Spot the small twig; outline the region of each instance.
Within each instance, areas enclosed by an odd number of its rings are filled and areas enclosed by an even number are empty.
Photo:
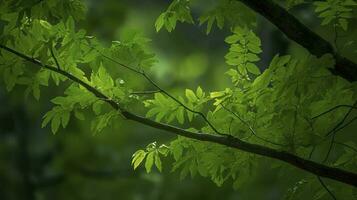
[[[247,126],[250,131],[252,134],[253,135],[259,139],[263,141],[274,145],[281,146],[286,146],[288,145],[281,144],[274,142],[273,142],[258,135],[256,133],[252,127],[244,120],[237,114],[231,110],[229,109],[221,103],[222,108],[230,113],[238,119],[246,126]]]
[[[353,118],[342,126],[340,126],[340,127],[336,129],[336,133],[337,132],[343,129],[352,123],[356,120],[357,120],[357,116]]]
[[[164,90],[153,81],[148,75],[143,72],[142,75],[155,87],[167,96],[176,102],[187,110],[195,114],[197,114],[203,118],[203,119],[214,132],[220,135],[230,136],[231,135],[227,135],[220,132],[215,128],[211,122],[207,119],[205,115],[201,112],[196,111],[190,108],[184,104],[176,98],[174,97],[166,91]]]
[[[53,47],[50,47],[51,56],[52,56],[58,69],[61,70],[61,68],[57,59],[53,51]]]
[[[112,58],[108,56],[107,56],[98,50],[98,49],[91,47],[91,48],[95,50],[103,57],[123,67],[129,70],[138,74],[142,74],[140,75],[144,74],[140,71],[131,67],[129,67],[129,66],[119,62]]]
[[[309,159],[311,159],[314,152],[316,148],[316,146],[313,146],[309,154]]]
[[[319,114],[319,115],[313,117],[312,119],[315,119],[321,117],[321,116],[326,114],[336,109],[343,107],[355,109],[357,109],[357,107],[353,105],[338,105],[324,112]]]
[[[228,130],[230,135],[232,135],[231,127],[234,120],[234,118],[231,118],[231,121],[230,121]]]
[[[355,152],[356,153],[357,153],[357,149],[356,148],[344,143],[336,141],[334,141],[335,144],[343,146]]]
[[[132,95],[143,95],[152,94],[159,93],[162,91],[158,90],[153,90],[155,91],[136,91],[129,93]]]
[[[338,37],[337,23],[335,21],[334,28],[334,34],[335,32],[334,40],[334,44],[336,52],[337,53],[339,53],[338,43],[338,39],[339,35]],[[338,11],[336,14],[337,16]]]
[[[327,160],[330,154],[333,147],[334,142],[335,143],[334,139],[335,140],[336,133],[334,131],[334,134],[332,136],[328,151],[327,150],[327,154],[325,156],[324,161],[323,159],[322,163],[325,163]]]
[[[206,117],[203,113],[196,111],[190,108],[174,97],[165,90],[163,89],[152,80],[144,71],[140,71],[122,63],[110,57],[105,55],[98,50],[96,49],[103,57],[129,70],[141,75],[149,82],[155,87],[158,89],[158,92],[161,92],[173,100],[181,106],[185,108],[187,110],[202,117],[203,119],[214,132],[220,135],[229,136],[231,135],[224,134],[217,130],[213,125]]]
[[[347,126],[343,125],[345,126],[342,126],[354,108],[357,103],[357,100],[350,108],[341,121],[337,124],[336,125],[333,129],[326,134],[325,137],[326,138],[330,135],[332,134],[331,142],[330,143],[329,148],[325,157],[323,161],[323,163],[326,162],[330,154],[334,143],[335,143],[335,139],[336,133],[340,130]],[[353,122],[352,120],[346,124],[348,124]]]
[[[337,124],[336,125],[333,129],[326,134],[325,137],[329,136],[332,133],[336,134],[337,130],[341,130],[342,129],[338,127],[342,126],[345,121],[348,117],[354,108],[355,109],[357,108],[355,107],[357,103],[357,101],[355,101],[355,102],[352,107],[351,105],[350,108],[341,121]],[[344,125],[343,127],[345,127]]]
[[[337,199],[334,194],[330,191],[323,181],[320,176],[317,176],[317,178],[320,183],[324,189],[328,192],[332,199],[337,200]]]

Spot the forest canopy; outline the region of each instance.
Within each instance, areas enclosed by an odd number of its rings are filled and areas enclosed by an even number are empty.
[[[357,74],[356,25],[357,0],[330,0],[320,1],[298,0],[174,0],[136,1],[52,0],[1,0],[0,7],[0,115],[0,199],[247,199],[357,199]]]

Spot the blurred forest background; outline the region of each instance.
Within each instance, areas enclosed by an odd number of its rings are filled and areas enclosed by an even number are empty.
[[[283,177],[276,177],[273,169],[265,169],[263,163],[256,179],[236,190],[228,182],[219,188],[208,179],[200,177],[180,179],[179,174],[169,172],[163,163],[163,174],[156,171],[147,175],[142,167],[134,171],[131,166],[131,156],[137,149],[145,147],[149,143],[157,141],[161,144],[170,140],[168,136],[153,129],[132,122],[118,123],[97,136],[91,133],[88,121],[71,120],[68,128],[53,136],[48,128],[41,129],[42,116],[51,108],[50,98],[60,95],[64,88],[49,87],[44,89],[39,103],[32,98],[24,98],[22,87],[18,87],[12,92],[8,94],[2,82],[0,82],[0,200],[66,199],[87,200],[96,199],[111,200],[117,199],[140,200],[219,199],[281,199],[289,188],[293,187],[295,180],[287,174]],[[230,34],[228,30],[214,30],[210,35],[206,35],[206,27],[179,24],[174,32],[170,33],[163,31],[156,33],[154,23],[159,14],[166,9],[170,1],[166,0],[100,0],[87,0],[88,17],[79,26],[109,44],[114,40],[119,40],[134,34],[141,33],[145,36],[152,39],[151,46],[159,61],[150,71],[163,88],[172,88],[179,90],[200,86],[206,90],[220,90],[230,84],[229,76],[223,76],[228,67],[223,61],[228,48],[223,39]],[[261,37],[263,49],[262,59],[258,65],[261,69],[265,68],[276,53],[283,55],[289,53],[304,56],[305,50],[288,40],[270,23],[258,16],[257,34]],[[334,33],[327,27],[321,27],[312,7],[301,5],[290,10],[305,24],[331,41]],[[342,49],[342,55],[353,56],[355,52]],[[196,9],[205,8],[211,0],[207,0],[207,4],[193,7]],[[350,30],[355,31],[357,24],[350,24]],[[143,81],[134,84],[140,85],[147,84]],[[354,126],[344,131],[356,130]],[[193,16],[200,10],[192,10]]]

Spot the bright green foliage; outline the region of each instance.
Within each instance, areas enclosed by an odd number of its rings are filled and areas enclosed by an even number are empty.
[[[257,66],[262,50],[260,40],[251,29],[255,22],[255,14],[238,1],[218,0],[216,6],[209,10],[201,12],[200,24],[207,23],[207,34],[211,32],[214,22],[221,29],[226,27],[233,33],[224,40],[229,46],[225,59],[230,68],[226,73],[231,79],[231,83],[216,91],[204,91],[199,85],[196,90],[186,89],[176,96],[162,89],[149,98],[133,98],[131,92],[147,87],[126,84],[128,71],[138,76],[147,75],[147,71],[156,63],[155,55],[148,50],[147,45],[150,40],[137,33],[129,33],[123,36],[120,41],[113,41],[109,48],[101,44],[97,39],[76,27],[77,20],[83,16],[85,9],[80,1],[58,1],[50,0],[34,5],[21,1],[17,8],[12,8],[10,0],[0,6],[0,20],[6,22],[0,36],[1,43],[60,70],[67,72],[95,89],[107,98],[92,93],[77,83],[66,85],[68,77],[24,61],[5,51],[1,51],[0,58],[1,64],[0,73],[9,91],[17,85],[24,85],[26,94],[32,93],[36,99],[40,99],[40,89],[54,83],[58,86],[67,88],[62,96],[54,97],[51,102],[56,105],[44,115],[42,126],[50,125],[53,133],[57,132],[61,125],[64,129],[73,117],[84,120],[84,114],[92,110],[95,117],[91,125],[92,133],[98,133],[123,119],[120,114],[120,110],[115,110],[105,103],[110,100],[116,103],[122,108],[129,111],[136,110],[135,106],[145,104],[147,118],[154,118],[157,122],[185,124],[189,130],[198,134],[202,132],[217,135],[218,131],[236,137],[244,141],[290,152],[304,158],[308,158],[312,149],[326,150],[326,142],[331,138],[325,135],[333,129],[348,112],[346,108],[335,109],[316,118],[320,114],[338,105],[353,105],[357,98],[356,83],[350,83],[328,71],[335,64],[332,55],[325,55],[318,58],[307,54],[303,58],[292,55],[275,55],[268,66]],[[179,171],[181,177],[200,175],[209,178],[219,186],[230,180],[237,189],[254,178],[256,170],[265,158],[216,144],[179,137],[169,142],[168,146],[151,143],[144,149],[136,151],[131,159],[134,170],[143,164],[147,172],[151,172],[153,166],[162,171],[162,158],[170,155],[173,159],[172,171]],[[322,26],[332,22],[347,30],[347,20],[352,17],[352,8],[356,3],[351,0],[339,1],[329,0],[325,2],[316,2],[316,10],[323,19]],[[159,16],[155,24],[157,32],[164,26],[170,33],[175,29],[177,21],[193,23],[190,11],[190,2],[186,0],[174,0],[166,11]],[[326,199],[327,193],[311,175],[305,175],[286,193],[286,199],[302,199],[307,192],[315,194],[314,199]],[[351,147],[357,148],[354,142],[340,141],[346,146],[335,151],[333,156],[327,158],[327,164],[352,171],[356,169],[356,153]],[[266,168],[287,168],[280,163],[269,160],[269,164]],[[312,156],[315,160],[321,161],[323,156]],[[202,120],[195,125],[191,125],[196,118]],[[336,186],[335,190],[341,192],[343,188]],[[293,5],[302,1],[288,1]],[[347,200],[351,197],[349,192],[345,194]],[[25,8],[21,16],[16,13]],[[132,106],[134,100],[140,102]],[[214,132],[212,127],[219,130]]]
[[[214,22],[216,22],[218,28],[222,29],[225,23],[228,28],[233,28],[237,26],[246,26],[250,27],[255,25],[255,13],[238,1],[224,0],[219,0],[217,5],[213,9],[208,11],[199,17],[199,24],[201,25],[207,22],[207,28],[206,33],[208,34],[211,32]],[[239,10],[239,12],[236,11]]]
[[[76,20],[83,19],[87,10],[85,5],[83,1],[79,0],[61,0],[63,1],[51,0],[42,1],[34,0],[6,0],[1,2],[0,8],[0,12],[1,20],[11,19],[9,27],[18,26],[23,18],[39,19],[44,19],[49,21],[56,20],[61,20],[69,18],[67,17],[72,17]]]
[[[61,22],[55,25],[51,25],[47,21],[34,19],[35,20],[24,20],[25,27],[9,29],[4,29],[3,39],[8,37],[10,38],[16,35],[16,40],[13,45],[19,50],[33,56],[45,61],[45,63],[56,65],[55,61],[50,52],[52,48],[59,65],[61,69],[71,72],[74,75],[79,78],[83,78],[84,72],[76,66],[81,63],[87,63],[94,60],[95,56],[92,49],[88,47],[90,43],[89,39],[83,30],[75,31],[74,21],[70,16],[65,23]],[[16,59],[17,58],[5,52],[2,57],[9,62],[5,63],[15,63],[15,69],[10,66],[0,69],[4,70],[4,74],[8,90],[13,88],[15,84],[28,85],[27,93],[32,92],[37,100],[40,96],[40,86],[47,86],[50,78],[54,81],[56,85],[65,80],[65,77],[53,72],[45,70],[41,70],[36,66],[28,67],[26,68],[22,67],[23,61]],[[7,45],[11,45],[10,41]]]
[[[111,123],[117,119],[119,113],[117,111],[113,110],[108,112],[107,112],[101,115],[99,115],[92,121],[91,125],[91,129],[93,132],[93,134],[99,133],[100,132],[105,128],[111,124]]]
[[[230,28],[233,28],[237,26],[246,26],[250,27],[255,26],[255,13],[238,1],[224,0],[218,0],[215,7],[203,13],[198,19],[200,25],[207,23],[207,27],[206,32],[208,35],[211,31],[215,21],[217,25],[221,30],[225,25]],[[166,12],[162,13],[158,18],[155,23],[156,31],[158,31],[165,26],[166,30],[170,32],[175,29],[177,21],[193,24],[194,21],[190,13],[190,0],[174,0],[168,8]],[[239,10],[239,12],[236,11]]]
[[[320,13],[319,17],[323,19],[322,24],[322,25],[326,25],[332,23],[336,26],[340,27],[344,30],[346,31],[348,27],[348,20],[354,17],[353,11],[356,7],[357,6],[357,2],[354,0],[329,0],[325,1],[318,1],[313,4],[316,6],[315,12]]]
[[[194,23],[194,22],[191,15],[189,5],[189,0],[174,0],[170,5],[167,10],[158,17],[155,23],[156,30],[157,32],[163,27],[165,27],[168,32],[170,32],[175,29],[177,22],[177,21],[190,23]]]
[[[65,91],[66,97],[57,97],[52,99],[52,103],[57,104],[52,110],[45,114],[43,124],[42,122],[42,127],[44,127],[51,121],[52,132],[56,134],[61,123],[64,129],[67,125],[70,117],[71,112],[77,109],[83,109],[87,107],[95,101],[96,101],[96,97],[83,88],[81,88],[73,84]]]
[[[236,66],[236,69],[231,69],[226,73],[231,76],[233,82],[237,85],[242,84],[241,82],[252,79],[251,78],[250,74],[255,76],[261,74],[260,69],[256,66],[255,62],[259,61],[260,59],[257,55],[262,52],[261,47],[260,49],[261,43],[260,39],[254,34],[254,32],[246,28],[240,28],[238,27],[233,30],[233,35],[227,37],[225,40],[226,43],[230,44],[229,52],[225,56],[227,64],[232,66]]]
[[[168,155],[169,151],[169,147],[165,146],[167,145],[162,145],[158,146],[156,142],[155,142],[148,144],[145,150],[139,150],[134,153],[132,157],[132,163],[134,170],[145,160],[145,168],[147,173],[150,173],[152,169],[152,166],[155,165],[157,169],[161,172],[162,170],[162,162],[160,156],[166,157]]]
[[[101,91],[107,96],[118,101],[123,101],[126,95],[125,90],[123,86],[123,80],[121,79],[117,79],[114,83],[114,81],[111,76],[107,72],[103,66],[100,66],[97,72],[93,72],[91,75],[91,85],[95,87]]]
[[[169,149],[175,160],[173,168],[174,171],[181,169],[180,175],[182,179],[188,175],[193,177],[197,174],[205,177],[209,177],[219,186],[223,184],[226,180],[231,179],[235,180],[234,183],[234,187],[239,187],[239,185],[253,176],[253,170],[252,168],[255,162],[255,156],[240,152],[229,151],[228,149],[218,145],[207,143],[203,143],[185,139],[185,138],[180,137],[171,143]],[[239,176],[239,179],[235,179]]]
[[[44,116],[44,120],[42,124],[42,127],[45,127],[51,120],[51,129],[54,134],[58,131],[59,125],[60,127],[61,123],[64,129],[67,125],[69,121],[70,117],[70,110],[66,110],[65,108],[60,106],[56,106]]]
[[[164,118],[164,121],[169,123],[176,119],[182,125],[185,121],[187,115],[188,121],[192,121],[193,118],[196,114],[186,109],[180,104],[169,97],[165,97],[165,95],[160,93],[155,93],[154,99],[146,100],[144,103],[146,108],[147,107],[151,109],[146,113],[146,117],[152,117],[156,115],[155,120],[158,121],[162,121]],[[181,97],[182,96],[178,97],[178,101],[189,108],[197,112],[198,112],[202,109],[202,105],[209,100],[205,95],[201,87],[197,87],[196,93],[189,89],[186,89],[185,94],[185,98]]]
[[[95,114],[98,115],[97,118],[92,121],[91,128],[94,134],[95,133],[101,132],[104,128],[108,126],[112,120],[116,119],[118,113],[114,110],[102,114],[105,108],[103,108],[105,104],[91,93],[81,86],[77,86],[73,84],[65,91],[65,97],[56,97],[51,101],[58,106],[55,107],[44,116],[44,121],[42,125],[44,128],[52,119],[51,125],[53,133],[57,132],[59,126],[59,122],[62,118],[63,129],[67,125],[69,116],[71,111],[74,111],[77,118],[82,119],[82,115],[78,113],[79,111],[87,108],[91,106]],[[108,74],[103,66],[100,66],[97,73],[93,72],[90,81],[91,85],[95,87],[101,91],[110,98],[114,99],[119,102],[125,101],[128,95],[125,91],[119,79],[115,83],[109,74]]]
[[[248,141],[288,150],[306,156],[310,147],[317,145],[322,141],[324,136],[339,120],[345,114],[345,110],[337,110],[312,121],[311,118],[337,105],[344,104],[351,105],[355,96],[354,87],[340,78],[328,79],[322,78],[329,74],[328,69],[333,63],[332,59],[328,56],[318,59],[312,57],[302,61],[298,61],[288,56],[276,56],[272,61],[268,69],[254,80],[248,83],[244,89],[226,90],[219,92],[211,92],[211,98],[215,99],[216,111],[208,113],[208,118],[216,127],[237,137],[246,139]],[[235,187],[239,187],[243,183],[254,176],[255,157],[244,153],[232,151],[217,145],[189,140],[180,137],[171,143],[170,151],[175,159],[174,170],[181,169],[181,177],[198,174],[209,177],[219,185],[229,179],[233,179]],[[319,198],[323,198],[327,195],[320,187],[319,191],[323,192]],[[222,108],[221,104],[235,113],[235,115]],[[335,95],[344,95],[345,99],[335,98]],[[254,136],[249,129],[253,129],[259,138]],[[203,127],[201,131],[208,131],[207,127]],[[310,184],[317,184],[316,180]],[[264,137],[267,141],[260,139]],[[240,116],[239,120],[236,115]]]
[[[135,67],[141,69],[141,68],[146,69],[150,67],[157,62],[155,55],[148,50],[147,47],[148,44],[151,40],[147,38],[136,32],[129,32],[123,37],[122,41],[113,41],[112,45],[109,51],[106,55],[110,55],[113,59],[114,58],[121,63],[128,66]]]

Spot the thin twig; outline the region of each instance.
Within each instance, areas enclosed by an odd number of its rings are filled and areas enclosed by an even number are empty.
[[[155,91],[136,91],[129,93],[132,95],[143,95],[152,94],[159,93],[162,91],[158,90],[153,90]]]
[[[98,50],[98,49],[91,47],[91,48],[95,50],[103,57],[123,67],[135,73],[142,75],[142,72],[129,66],[119,62],[116,60],[108,56],[107,56]]]
[[[312,146],[312,148],[309,154],[309,159],[311,159],[316,148],[316,146]]]
[[[333,145],[335,142],[335,138],[336,134],[334,133],[332,136],[328,150],[326,155],[325,156],[324,160],[321,162],[324,163],[327,161],[333,147]]]
[[[357,100],[356,100],[354,104],[350,108],[341,121],[337,124],[336,125],[332,130],[328,132],[325,136],[326,137],[332,134],[332,133],[336,134],[336,131],[337,129],[342,130],[338,128],[342,125],[343,125],[343,124],[348,117],[352,111],[352,110],[356,108]]]
[[[50,47],[51,56],[52,56],[58,69],[62,69],[61,68],[57,59],[53,51],[53,47]]]
[[[217,130],[213,125],[202,112],[195,111],[184,104],[165,90],[163,89],[150,78],[144,71],[140,71],[122,63],[110,57],[105,55],[98,50],[96,49],[103,57],[125,68],[129,69],[129,70],[141,75],[149,82],[161,92],[173,100],[181,106],[192,113],[197,114],[203,118],[203,119],[214,132],[220,135],[224,135],[229,136],[229,135],[224,134]]]
[[[329,110],[326,111],[317,115],[317,116],[312,117],[312,119],[315,119],[320,117],[336,109],[344,107],[347,108],[357,109],[357,107],[353,105],[338,105],[334,107],[329,109]]]
[[[345,121],[348,117],[354,108],[357,103],[357,101],[356,100],[352,107],[350,107],[350,108],[341,121],[337,124],[336,125],[332,130],[325,135],[325,138],[332,134],[331,142],[330,143],[329,148],[325,157],[323,161],[323,163],[326,162],[330,154],[333,147],[333,145],[335,141],[335,137],[338,131],[341,130],[342,130],[341,126],[344,128],[346,126],[342,126],[343,125]],[[351,120],[350,123],[352,123]]]
[[[324,189],[328,192],[332,199],[337,200],[337,199],[334,194],[330,191],[323,181],[320,176],[317,176],[318,180]]]
[[[264,138],[256,134],[256,133],[252,127],[244,120],[237,114],[231,110],[229,109],[221,103],[222,108],[230,113],[238,119],[246,126],[247,126],[250,131],[252,134],[253,135],[259,139],[263,141],[274,145],[281,146],[288,146],[286,145],[277,143]]]
[[[340,126],[340,127],[336,129],[336,133],[337,132],[343,129],[348,126],[356,120],[357,120],[357,116],[353,118],[342,126]]]
[[[197,114],[203,118],[203,119],[210,127],[214,132],[220,135],[222,135],[231,136],[222,133],[216,129],[213,125],[202,112],[199,112],[192,109],[187,106],[181,102],[181,101],[174,97],[166,91],[164,90],[153,81],[147,74],[143,73],[143,76],[155,87],[170,98],[176,102],[187,110],[191,112],[192,113]]]
[[[357,149],[354,147],[344,143],[336,141],[334,141],[335,144],[343,146],[355,152],[356,153],[357,153]]]

